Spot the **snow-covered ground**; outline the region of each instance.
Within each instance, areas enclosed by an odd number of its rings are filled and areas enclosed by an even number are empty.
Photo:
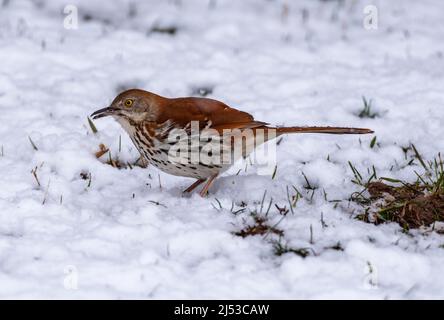
[[[414,180],[417,167],[408,167],[401,147],[413,142],[428,160],[444,149],[444,33],[442,1],[316,1],[253,0],[245,1],[200,0],[150,1],[42,1],[3,0],[0,13],[0,298],[444,298],[444,237],[436,233],[412,231],[406,235],[396,223],[375,226],[355,219],[356,207],[346,201],[359,187],[350,182],[353,177],[348,160],[364,173],[373,164],[380,175]],[[278,145],[278,168],[274,179],[269,175],[258,175],[254,166],[236,165],[215,183],[208,198],[184,197],[180,194],[193,180],[166,175],[152,167],[120,170],[106,164],[108,154],[97,160],[94,154],[104,142],[121,161],[135,161],[139,155],[122,129],[111,118],[95,121],[99,134],[93,135],[86,119],[91,112],[108,105],[120,90],[134,86],[171,97],[190,95],[200,87],[212,88],[210,96],[253,114],[257,119],[280,125],[336,125],[374,128],[378,144],[370,149],[372,136],[340,136],[308,135],[288,136]],[[268,223],[284,231],[280,244],[296,250],[305,248],[310,255],[305,258],[291,252],[276,256],[272,241],[278,241],[276,235],[240,237],[233,234],[253,223],[250,212],[259,212],[265,191],[265,208],[272,199]],[[78,29],[65,29],[63,9],[68,3],[78,6]],[[274,204],[288,208],[287,189],[294,196],[293,185],[305,195],[283,219]],[[374,4],[378,10],[378,30],[363,28],[365,6]],[[363,106],[361,96],[373,99],[373,108],[381,115],[376,119],[357,117]],[[303,189],[305,182],[302,171],[317,188],[313,197]],[[153,32],[153,28],[172,28],[173,34]]]

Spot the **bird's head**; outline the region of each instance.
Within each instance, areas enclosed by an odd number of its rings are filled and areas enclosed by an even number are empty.
[[[156,111],[156,105],[155,101],[158,96],[155,95],[149,92],[137,89],[130,89],[119,94],[109,106],[98,110],[91,114],[92,119],[98,119],[107,116],[112,116],[119,121],[126,120],[130,122],[139,122],[143,120],[150,121],[155,117]]]

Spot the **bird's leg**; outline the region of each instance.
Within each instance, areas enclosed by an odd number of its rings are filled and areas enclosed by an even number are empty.
[[[202,197],[205,197],[207,195],[208,191],[208,190],[211,186],[215,179],[218,175],[219,174],[215,174],[211,176],[210,176],[207,181],[200,193],[201,198]]]
[[[197,180],[191,185],[186,189],[182,192],[184,193],[188,193],[192,191],[198,186],[204,182],[205,182],[205,179],[199,179]]]

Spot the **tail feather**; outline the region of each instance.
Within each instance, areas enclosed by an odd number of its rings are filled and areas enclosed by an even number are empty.
[[[372,129],[360,128],[336,127],[318,127],[314,126],[310,127],[300,127],[294,126],[296,127],[279,127],[275,128],[278,135],[289,133],[312,133],[335,134],[366,134],[373,133]]]

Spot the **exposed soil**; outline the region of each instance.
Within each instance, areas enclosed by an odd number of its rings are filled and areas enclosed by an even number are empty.
[[[392,221],[399,223],[403,228],[418,228],[422,226],[429,226],[436,221],[444,221],[444,192],[441,190],[434,193],[429,193],[424,187],[419,184],[405,184],[396,187],[380,182],[373,182],[368,184],[367,189],[370,195],[371,206],[377,208],[376,211],[372,210],[367,211],[365,220],[378,224],[385,222]],[[372,213],[372,218],[367,217]]]

